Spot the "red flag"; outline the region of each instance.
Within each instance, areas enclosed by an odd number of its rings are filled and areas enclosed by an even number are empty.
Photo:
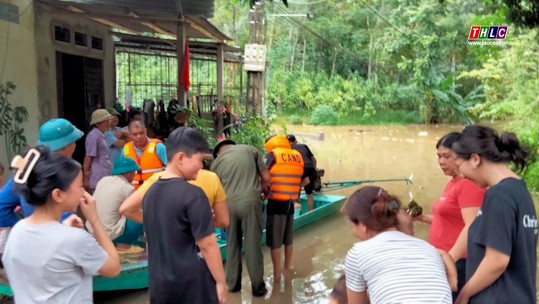
[[[189,91],[190,85],[190,60],[189,47],[187,41],[185,45],[185,50],[182,64],[181,68],[180,79],[180,83],[182,84],[186,91]]]

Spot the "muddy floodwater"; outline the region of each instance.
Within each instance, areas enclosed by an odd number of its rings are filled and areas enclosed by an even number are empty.
[[[400,197],[407,203],[410,192],[416,201],[423,206],[425,213],[430,213],[431,204],[440,194],[449,178],[443,175],[437,164],[435,144],[440,137],[451,131],[460,131],[463,126],[435,126],[415,125],[413,126],[340,126],[336,127],[288,126],[288,132],[296,134],[298,141],[309,146],[318,160],[318,166],[325,169],[324,181],[356,180],[398,178],[413,176],[413,186],[408,186],[403,181],[375,183]],[[327,303],[327,299],[335,281],[343,272],[343,258],[356,240],[352,234],[348,223],[342,215],[337,214],[296,232],[294,238],[293,271],[278,284],[272,284],[272,267],[268,249],[264,247],[265,278],[269,291],[265,298],[252,298],[250,291],[250,283],[244,266],[242,293],[229,294],[228,303]],[[149,303],[147,290],[107,293],[95,293],[94,303]],[[421,223],[415,223],[416,236],[426,240],[428,232],[428,225]],[[333,194],[350,195],[358,186],[336,191]]]

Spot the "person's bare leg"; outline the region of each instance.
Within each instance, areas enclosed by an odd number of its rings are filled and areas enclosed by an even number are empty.
[[[274,282],[280,282],[281,278],[281,263],[280,265],[281,257],[281,252],[280,248],[276,248],[278,249],[270,249],[272,262],[273,263],[274,275]]]
[[[131,245],[130,244],[126,244],[118,243],[119,244],[115,244],[117,245],[115,246],[118,251],[125,251],[129,249],[130,249]]]
[[[314,198],[313,194],[309,194],[308,196],[307,194],[308,210],[309,211],[310,211],[314,209]]]
[[[293,245],[286,245],[285,248],[285,254],[284,269],[286,270],[290,270],[291,268],[292,257],[293,251]]]

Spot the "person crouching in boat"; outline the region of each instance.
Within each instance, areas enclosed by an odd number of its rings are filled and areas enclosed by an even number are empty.
[[[352,224],[352,230],[356,237],[363,241],[355,244],[349,251],[345,259],[345,270],[348,304],[379,303],[452,303],[451,291],[446,276],[444,268],[444,262],[435,248],[426,242],[400,231],[398,220],[401,203],[395,196],[390,195],[380,187],[366,186],[355,192],[348,200],[343,209],[346,215]]]
[[[294,203],[298,200],[299,196],[300,188],[309,183],[309,177],[302,178],[304,167],[304,163],[301,154],[297,151],[292,149],[288,140],[284,135],[276,135],[267,139],[265,143],[265,147],[268,153],[266,156],[266,164],[269,169],[270,175],[270,180],[268,196],[266,230],[267,235],[266,239],[266,243],[271,250],[271,255],[274,272],[274,282],[279,282],[281,278],[281,245],[285,246],[284,270],[290,270],[293,250],[293,227]]]
[[[24,197],[27,203],[34,207],[32,215],[20,221],[14,226],[8,239],[2,259],[16,303],[92,303],[92,276],[98,274],[109,277],[117,276],[121,270],[118,254],[99,219],[95,205],[95,200],[84,190],[81,166],[76,161],[56,153],[52,153],[44,145],[28,150],[21,156],[16,156],[11,166],[18,169],[14,177],[14,190]],[[90,222],[94,231],[95,239],[83,229],[82,220],[74,215],[69,222],[59,223],[62,213],[75,210],[79,206],[83,214]]]
[[[108,236],[116,245],[117,250],[120,254],[135,253],[143,252],[143,248],[136,246],[131,246],[138,243],[139,239],[143,232],[143,224],[128,219],[120,213],[119,208],[124,201],[135,190],[132,181],[136,173],[140,168],[133,159],[121,155],[113,165],[112,176],[107,176],[101,179],[97,184],[95,191],[93,195],[96,201],[98,214],[102,221]],[[86,220],[86,226],[89,232],[93,233],[92,224]]]

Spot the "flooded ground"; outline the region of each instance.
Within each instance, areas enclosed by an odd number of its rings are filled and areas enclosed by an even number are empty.
[[[325,169],[324,181],[353,180],[408,177],[413,174],[413,185],[409,187],[403,182],[386,182],[377,184],[398,195],[405,201],[409,200],[408,195],[410,190],[415,198],[424,208],[426,212],[430,212],[430,205],[441,192],[448,178],[443,175],[437,164],[435,145],[438,139],[448,132],[461,130],[462,126],[417,126],[341,126],[335,127],[289,126],[287,132],[296,134],[298,141],[308,144],[318,160],[318,166]],[[264,247],[266,280],[269,291],[265,298],[253,298],[250,293],[250,284],[244,266],[244,276],[242,292],[229,295],[229,303],[235,304],[244,303],[327,303],[327,299],[335,281],[343,273],[343,258],[356,240],[352,234],[348,223],[342,215],[338,214],[295,233],[294,244],[293,272],[279,284],[272,285],[272,267],[268,249]],[[149,303],[147,290],[95,293],[95,303]],[[415,227],[417,236],[425,239],[428,232],[428,225],[416,222]],[[358,186],[334,192],[343,195],[351,194]],[[324,141],[317,139],[319,132],[323,132]]]

